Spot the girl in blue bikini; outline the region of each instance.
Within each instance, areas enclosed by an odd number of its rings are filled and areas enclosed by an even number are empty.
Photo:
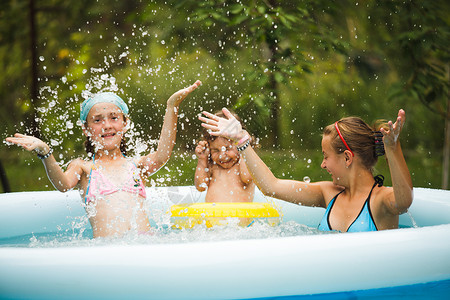
[[[347,232],[372,231],[398,228],[399,215],[407,211],[413,200],[413,189],[411,177],[403,155],[399,140],[399,136],[405,121],[405,112],[400,109],[396,122],[389,121],[378,133],[359,118],[344,118],[326,127],[323,133],[322,144],[323,160],[321,166],[332,176],[332,181],[312,182],[278,179],[272,173],[251,147],[249,142],[250,138],[247,132],[243,131],[240,123],[224,108],[225,119],[204,111],[204,115],[198,118],[203,122],[202,126],[210,130],[211,135],[227,137],[239,143],[238,148],[245,161],[251,175],[261,191],[266,195],[290,202],[308,206],[317,206],[326,208],[325,214],[319,226],[320,230]],[[378,156],[385,153],[391,173],[392,187],[383,187],[383,176],[374,177],[372,171]]]
[[[37,138],[20,134],[7,138],[6,141],[20,146],[29,151],[35,151],[44,164],[48,176],[55,188],[62,192],[78,187],[86,205],[86,209],[93,231],[94,238],[120,236],[129,231],[144,233],[149,231],[150,227],[149,220],[143,204],[146,198],[145,181],[148,176],[156,172],[168,161],[175,143],[179,106],[186,97],[202,83],[198,81],[192,85],[175,93],[169,98],[157,150],[142,157],[126,158],[126,147],[123,136],[127,129],[128,119],[128,108],[125,102],[118,96],[112,93],[99,93],[83,102],[81,106],[80,118],[82,122],[83,132],[86,136],[86,150],[92,159],[87,160],[79,158],[72,161],[64,172],[53,156],[51,148],[45,143]]]

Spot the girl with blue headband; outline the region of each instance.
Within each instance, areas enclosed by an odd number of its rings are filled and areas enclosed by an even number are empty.
[[[237,147],[247,166],[249,171],[260,190],[266,195],[290,202],[307,206],[324,207],[326,210],[318,229],[326,231],[355,232],[380,230],[398,228],[399,220],[399,215],[407,211],[413,200],[413,189],[411,177],[400,146],[399,136],[405,121],[405,114],[404,110],[399,110],[395,124],[391,121],[373,128],[358,117],[346,117],[324,128],[322,142],[322,151],[324,156],[321,166],[331,175],[332,181],[313,182],[277,179],[252,148],[250,142],[251,138],[246,131],[242,129],[241,123],[224,107],[223,112],[226,117],[220,117],[207,112],[203,112],[204,116],[198,118],[203,122],[202,126],[209,130],[211,135],[225,137],[237,142]],[[373,176],[373,168],[379,156],[386,154],[392,181],[392,187],[383,186],[383,175]]]
[[[169,160],[176,138],[178,112],[181,102],[193,91],[200,86],[201,82],[197,80],[194,84],[173,94],[167,101],[167,107],[158,145],[157,150],[142,157],[127,158],[124,140],[124,135],[127,130],[128,120],[128,105],[116,94],[107,92],[97,94],[83,102],[81,106],[80,115],[84,134],[87,138],[85,145],[86,150],[93,160],[76,159],[71,162],[64,172],[53,156],[51,148],[44,142],[37,138],[20,134],[6,138],[7,142],[19,145],[29,151],[35,151],[44,164],[48,176],[54,187],[63,193],[77,186],[84,200],[85,206],[93,231],[94,238],[120,236],[130,231],[141,233],[149,232],[150,228],[148,215],[144,208],[144,202],[146,198],[145,181],[147,177],[160,169]]]

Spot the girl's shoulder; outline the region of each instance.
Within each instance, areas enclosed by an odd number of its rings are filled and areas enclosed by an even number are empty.
[[[151,165],[152,160],[151,157],[145,156],[135,156],[131,157],[126,157],[126,161],[131,164],[137,167],[138,168],[143,170],[143,173],[147,173],[147,172],[149,168],[148,166]]]
[[[313,185],[317,185],[320,189],[322,193],[325,204],[328,205],[328,204],[334,197],[345,189],[343,186],[340,186],[335,184],[331,181],[321,181],[313,183]]]
[[[145,179],[152,174],[156,172],[155,171],[151,171],[152,161],[152,156],[133,156],[131,157],[126,157],[126,161],[130,164],[131,164],[136,168],[140,170],[141,176]]]
[[[69,163],[69,167],[81,168],[85,173],[89,173],[93,165],[93,161],[91,160],[87,160],[80,158],[76,158]]]
[[[147,157],[143,156],[129,156],[131,157],[126,157],[126,160],[136,165],[142,164],[143,161],[148,159]]]
[[[380,204],[384,204],[386,206],[390,206],[392,201],[395,201],[394,189],[392,187],[380,186],[377,191],[373,191],[375,192],[375,201]]]
[[[373,212],[381,212],[377,214],[385,217],[394,215],[395,216],[400,214],[404,212],[398,207],[396,201],[393,187],[381,186],[383,187],[377,187],[374,191],[375,195],[371,201],[371,208]]]
[[[372,192],[375,194],[375,198],[378,200],[384,200],[392,196],[394,191],[392,187],[380,186],[382,187],[375,187],[374,191]]]

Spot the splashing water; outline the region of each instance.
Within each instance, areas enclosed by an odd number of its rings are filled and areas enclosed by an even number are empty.
[[[198,225],[191,229],[174,230],[166,226],[153,227],[149,234],[141,234],[134,232],[130,232],[121,237],[98,238],[94,239],[90,238],[91,230],[83,231],[76,227],[71,231],[42,234],[34,234],[21,237],[17,240],[15,246],[36,248],[61,247],[78,247],[112,245],[165,244],[172,244],[198,242],[210,242],[236,240],[265,239],[303,235],[335,234],[331,232],[326,232],[297,223],[293,221],[286,222],[274,227],[262,222],[257,221],[250,227],[241,227],[235,222],[231,222],[226,226],[216,226],[208,229],[205,225]]]
[[[227,218],[225,226],[217,226],[209,227],[205,224],[199,224],[190,229],[177,229],[173,228],[169,211],[170,207],[174,204],[201,202],[203,195],[193,187],[184,187],[180,188],[174,187],[167,188],[155,188],[149,193],[144,205],[147,209],[152,228],[148,234],[139,234],[136,230],[128,232],[124,236],[92,239],[92,231],[87,215],[72,217],[67,217],[67,225],[58,226],[56,232],[29,234],[0,240],[0,245],[5,245],[19,247],[80,247],[117,244],[121,245],[140,244],[169,244],[199,242],[210,242],[219,241],[275,238],[304,235],[333,234],[333,232],[325,232],[290,220],[282,222],[277,226],[271,226],[266,220],[258,219],[249,227],[239,226],[239,218]],[[271,204],[277,206],[270,197],[265,199]]]
[[[417,228],[419,227],[416,222],[409,210],[408,209],[407,214],[409,217],[412,223],[413,228]]]
[[[59,81],[40,88],[39,94],[38,123],[43,132],[43,139],[53,147],[59,164],[66,165],[81,154],[86,157],[82,150],[73,150],[76,144],[80,148],[85,138],[81,131],[81,123],[78,119],[80,104],[94,93],[109,91],[118,93],[131,107],[129,127],[125,135],[130,156],[146,154],[155,151],[159,136],[166,99],[173,92],[198,78],[208,81],[212,88],[199,95],[192,95],[189,106],[196,107],[195,112],[184,112],[180,114],[179,121],[182,131],[178,133],[177,143],[184,138],[187,142],[186,152],[174,153],[171,160],[176,158],[178,163],[172,167],[170,163],[162,169],[164,173],[158,173],[150,178],[149,186],[161,186],[173,184],[174,178],[184,176],[197,159],[193,153],[196,142],[192,137],[193,128],[199,127],[196,115],[201,110],[214,110],[230,104],[243,95],[238,86],[244,87],[249,84],[240,68],[244,63],[234,64],[230,67],[215,62],[210,53],[197,50],[191,54],[185,51],[169,51],[170,41],[155,34],[151,35],[148,28],[134,26],[132,36],[115,36],[118,47],[117,54],[104,52],[103,60],[95,65],[87,65],[81,55],[73,54],[72,65]],[[137,236],[131,233],[123,238],[113,239],[113,243],[166,243],[231,239],[268,238],[304,234],[317,234],[317,231],[295,223],[285,223],[277,227],[256,223],[250,228],[231,226],[210,229],[200,226],[191,230],[170,231],[170,219],[163,209],[152,209],[150,216],[157,223],[152,236]],[[71,231],[62,231],[54,234],[34,235],[26,238],[31,247],[46,247],[70,245],[83,245],[109,243],[109,239],[90,239],[91,231],[84,228],[88,220],[86,216],[83,220],[74,220]],[[143,54],[150,44],[158,48],[159,53],[166,53],[160,57]],[[40,55],[39,60],[44,63],[50,60]],[[41,82],[48,82],[48,78],[41,78]],[[149,127],[155,134],[148,135]],[[191,175],[187,174],[192,180],[194,167]],[[124,64],[132,67],[123,68]],[[202,98],[197,102],[195,97]],[[146,99],[139,98],[146,95]],[[131,47],[134,42],[137,46]]]

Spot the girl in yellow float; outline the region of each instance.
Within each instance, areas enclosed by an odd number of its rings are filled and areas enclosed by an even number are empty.
[[[116,94],[107,92],[94,95],[82,103],[80,114],[84,134],[87,138],[85,143],[86,151],[92,155],[92,160],[79,158],[72,161],[64,172],[52,155],[52,150],[46,143],[35,137],[17,134],[13,137],[8,137],[6,141],[20,146],[29,151],[35,151],[44,164],[48,176],[54,187],[60,191],[65,192],[75,187],[79,189],[86,205],[86,209],[93,231],[94,238],[120,236],[130,231],[141,233],[148,232],[150,228],[149,219],[143,205],[146,195],[144,183],[147,177],[160,169],[169,160],[176,138],[177,122],[179,106],[184,99],[202,83],[198,80],[192,85],[175,93],[169,98],[157,150],[144,156],[129,158],[125,157],[126,147],[123,136],[127,129],[128,119],[128,108],[125,102]]]
[[[370,231],[398,228],[400,214],[405,213],[413,201],[413,189],[411,177],[400,146],[399,136],[405,121],[405,112],[400,109],[396,122],[389,121],[380,131],[376,131],[359,118],[354,117],[344,118],[326,127],[323,133],[322,144],[323,160],[321,166],[331,174],[332,181],[312,182],[278,179],[272,173],[251,147],[249,134],[242,129],[240,122],[224,107],[225,118],[206,112],[198,118],[203,122],[202,126],[209,130],[211,135],[226,137],[234,141],[238,141],[238,148],[245,161],[249,171],[260,190],[266,195],[290,202],[310,206],[314,206],[326,208],[325,214],[319,226],[319,230],[347,232]],[[383,176],[373,177],[372,171],[378,156],[385,153],[387,158],[392,180],[392,187],[383,187]]]

